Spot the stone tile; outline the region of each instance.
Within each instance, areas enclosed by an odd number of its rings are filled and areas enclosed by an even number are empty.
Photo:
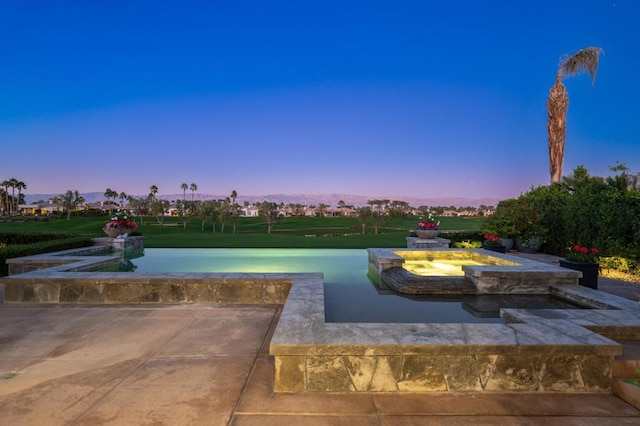
[[[102,327],[94,330],[79,338],[57,348],[49,356],[58,358],[63,356],[69,359],[75,358],[114,359],[127,359],[137,357],[149,356],[161,348],[192,320],[188,318],[180,319],[175,318],[162,320],[155,318],[122,318],[110,322]]]
[[[57,349],[62,341],[72,341],[102,327],[115,318],[116,312],[110,313],[91,312],[86,309],[70,310],[58,308],[45,310],[29,310],[32,316],[20,320],[0,321],[0,359],[17,359],[25,357],[34,357],[43,356]],[[0,309],[1,313],[5,309]]]
[[[252,358],[228,358],[155,358],[146,362],[75,422],[76,425],[120,424],[226,425],[230,418],[241,391],[244,379],[251,370]]]
[[[91,369],[74,374],[62,375],[53,379],[33,380],[29,385],[18,391],[7,393],[5,388],[14,380],[20,380],[20,376],[0,383],[0,388],[5,394],[0,397],[0,417],[5,425],[57,425],[70,424],[109,392],[139,365],[140,360],[129,360],[100,368]]]
[[[342,415],[338,416],[322,416],[312,415],[308,416],[298,415],[288,415],[284,416],[278,415],[235,415],[230,424],[233,426],[298,426],[302,425],[309,426],[379,426],[379,422],[377,416],[373,415],[363,416]]]
[[[610,417],[573,417],[569,418],[562,416],[547,417],[499,416],[429,416],[425,417],[421,416],[399,416],[381,417],[380,426],[419,426],[430,425],[453,426],[497,426],[603,426],[609,425],[614,426],[638,425],[638,419],[632,418]]]
[[[611,394],[560,394],[538,393],[452,393],[406,394],[395,395],[387,394],[374,394],[373,398],[381,418],[394,415],[428,415],[433,416],[456,415],[472,415],[483,416],[487,415],[524,416],[577,416],[582,417],[615,415],[621,417],[634,417],[640,421],[640,412]]]
[[[240,415],[257,415],[266,413],[287,415],[304,414],[316,416],[326,415],[341,416],[358,416],[376,414],[376,409],[371,394],[353,393],[349,394],[329,393],[277,393],[273,391],[274,375],[273,358],[261,358],[257,360],[246,387],[241,397],[236,413]]]
[[[272,321],[274,309],[265,309],[255,308],[250,310],[221,309],[208,311],[205,318],[201,318],[191,321],[158,352],[158,356],[209,356],[213,355],[222,356],[255,356],[261,348]]]

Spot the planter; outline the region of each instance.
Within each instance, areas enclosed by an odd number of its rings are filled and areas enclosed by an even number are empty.
[[[542,241],[540,237],[535,237],[524,240],[518,237],[516,237],[514,241],[515,246],[518,251],[522,253],[536,253],[540,248],[542,244]]]
[[[501,243],[505,248],[505,252],[507,252],[511,250],[513,248],[514,242],[512,238],[501,238]]]
[[[483,245],[483,248],[486,250],[502,253],[506,253],[506,247],[502,245]]]
[[[579,280],[579,285],[585,286],[593,289],[597,289],[598,274],[599,270],[599,264],[592,262],[578,262],[565,259],[561,259],[559,262],[560,266],[574,270],[581,271],[583,275]]]
[[[415,229],[415,231],[414,231],[419,238],[424,239],[433,239],[437,237],[440,234],[441,230],[436,228],[434,229]]]
[[[103,227],[103,231],[110,237],[115,238],[121,235],[128,234],[134,232],[134,228],[112,228],[108,229]]]

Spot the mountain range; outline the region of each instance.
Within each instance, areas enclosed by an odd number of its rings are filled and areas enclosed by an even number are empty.
[[[367,205],[369,200],[380,199],[394,200],[406,202],[412,207],[433,206],[478,207],[482,205],[495,206],[502,199],[498,198],[486,198],[474,199],[459,197],[422,198],[416,197],[396,196],[374,197],[349,194],[271,194],[269,195],[256,195],[238,196],[236,202],[243,205],[245,201],[250,203],[266,201],[288,204],[317,205],[321,203],[334,207],[338,205],[339,201],[343,201],[347,205],[358,207]],[[46,201],[60,194],[25,194],[25,203],[31,203],[42,200]],[[87,203],[107,200],[102,192],[81,193]],[[193,195],[195,200],[226,199],[228,195],[197,194]],[[178,200],[183,198],[183,193],[178,194],[156,195],[157,199]],[[186,199],[191,200],[191,193],[186,193]],[[134,197],[146,197],[146,195],[140,196],[134,195]]]

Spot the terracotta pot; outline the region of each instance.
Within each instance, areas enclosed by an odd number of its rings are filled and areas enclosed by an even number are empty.
[[[432,228],[434,229],[415,229],[415,233],[417,234],[419,238],[424,239],[433,239],[437,237],[440,234],[441,230],[437,228]]]
[[[585,286],[593,289],[597,289],[599,266],[597,263],[591,262],[579,262],[573,261],[566,259],[561,259],[559,262],[560,266],[574,270],[581,271],[583,275],[579,280],[579,285]]]
[[[106,229],[108,228],[103,228],[103,230],[109,237],[114,238],[124,234],[128,234],[134,232],[134,228],[114,228]]]

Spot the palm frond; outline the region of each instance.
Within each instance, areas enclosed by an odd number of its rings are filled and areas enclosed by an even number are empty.
[[[593,84],[594,83],[599,63],[599,55],[604,51],[598,47],[589,47],[579,51],[573,55],[564,57],[561,62],[560,68],[564,76],[572,76],[582,72],[589,72]]]

